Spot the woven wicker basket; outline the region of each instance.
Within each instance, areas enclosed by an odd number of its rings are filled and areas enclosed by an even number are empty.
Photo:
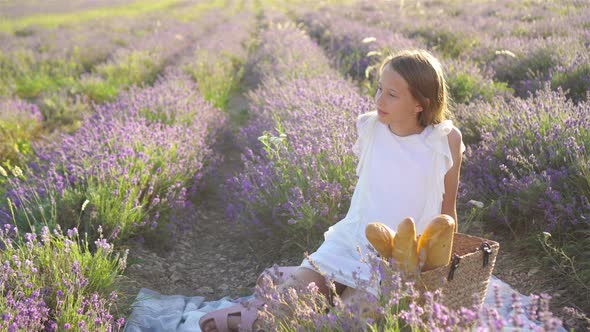
[[[416,288],[420,291],[441,289],[443,296],[443,304],[449,308],[456,309],[463,307],[471,307],[474,303],[481,306],[485,298],[490,278],[499,248],[499,244],[493,241],[460,233],[454,233],[452,256],[451,262],[445,266],[421,273],[415,284]]]

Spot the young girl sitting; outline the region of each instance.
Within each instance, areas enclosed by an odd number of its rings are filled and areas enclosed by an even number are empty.
[[[370,265],[361,262],[361,254],[366,253],[368,242],[365,235],[365,228],[368,223],[378,221],[396,229],[398,223],[408,216],[415,220],[416,234],[421,234],[428,223],[437,215],[442,213],[453,217],[457,226],[456,202],[462,156],[465,149],[460,131],[447,118],[449,114],[447,88],[440,62],[425,50],[407,50],[386,59],[381,66],[379,84],[375,97],[376,111],[360,115],[356,121],[358,139],[353,148],[354,153],[360,158],[357,169],[358,180],[347,215],[325,232],[325,242],[309,257],[315,262],[313,267],[306,257],[300,266],[278,269],[286,280],[279,286],[283,289],[290,287],[301,289],[313,281],[326,296],[331,297],[327,281],[315,268],[319,268],[324,275],[333,277],[342,302],[361,301],[368,291],[377,297],[379,287],[373,284],[363,291],[356,289],[353,271],[359,279],[369,282],[370,278]],[[242,330],[251,330],[257,317],[257,309],[262,303],[256,299],[247,307],[242,304],[214,311],[203,316],[200,321],[201,328],[204,332],[237,330],[239,324]]]

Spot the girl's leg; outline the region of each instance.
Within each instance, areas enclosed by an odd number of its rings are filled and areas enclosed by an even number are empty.
[[[299,267],[291,276],[279,285],[278,284],[278,289],[282,291],[290,287],[300,290],[305,288],[310,284],[308,283],[314,282],[318,287],[320,292],[327,297],[331,299],[332,295],[333,296],[325,278],[319,273],[314,270],[304,267]],[[340,292],[345,288],[341,287]],[[338,286],[340,284],[335,284]]]
[[[346,305],[358,305],[361,313],[361,317],[365,318],[370,317],[374,320],[382,318],[382,315],[374,311],[371,304],[371,300],[372,296],[368,293],[364,291],[349,287],[347,287],[340,296],[342,303]]]
[[[291,287],[299,290],[305,288],[309,283],[314,282],[318,287],[321,293],[328,297],[331,301],[332,296],[331,291],[326,282],[325,278],[319,273],[311,269],[303,267],[299,267],[290,277],[278,285],[279,290],[284,290]],[[236,314],[232,314],[228,316],[228,328],[231,330],[237,330],[240,319],[240,313]],[[212,332],[217,331],[214,321],[210,320],[204,327],[203,332]],[[336,283],[336,290],[339,294],[341,292],[346,288],[343,285]],[[254,325],[256,328],[256,323]]]

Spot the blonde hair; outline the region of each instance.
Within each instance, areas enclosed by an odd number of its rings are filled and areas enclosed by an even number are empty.
[[[448,89],[440,62],[426,50],[417,49],[419,50],[405,50],[400,52],[385,59],[381,65],[380,70],[381,74],[385,68],[393,69],[402,76],[409,86],[409,90],[413,97],[419,102],[423,109],[419,114],[418,118],[421,125],[426,126],[433,124],[437,124],[452,116],[448,106],[449,102]]]

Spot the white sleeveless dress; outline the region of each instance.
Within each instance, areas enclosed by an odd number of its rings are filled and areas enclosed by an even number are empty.
[[[356,246],[359,246],[363,254],[367,253],[369,243],[365,235],[365,228],[368,223],[378,221],[386,224],[396,231],[399,222],[410,215],[415,221],[417,234],[421,234],[428,223],[441,212],[444,189],[444,177],[453,164],[447,136],[454,127],[451,120],[446,120],[436,125],[427,126],[421,133],[403,137],[394,134],[378,118],[377,112],[370,112],[358,116],[357,123],[358,139],[353,148],[354,153],[360,158],[356,172],[359,178],[346,217],[329,228],[324,234],[325,240],[319,248],[309,256],[327,277],[333,276],[335,281],[350,287],[356,288],[353,272],[362,280],[370,281],[370,265],[362,262]],[[314,269],[306,257],[300,266]],[[377,285],[370,285],[368,291],[377,296]],[[466,149],[461,142],[461,154]]]

